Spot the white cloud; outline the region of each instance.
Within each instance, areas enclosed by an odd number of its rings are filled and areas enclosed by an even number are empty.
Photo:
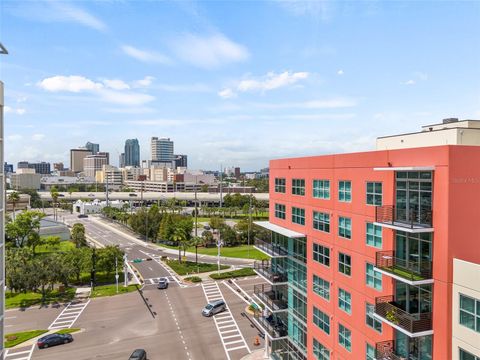
[[[288,108],[311,109],[327,109],[346,108],[355,107],[358,103],[357,99],[345,98],[332,98],[328,99],[320,99],[301,102],[267,103],[254,103],[250,105],[260,108],[271,109],[284,109]]]
[[[413,77],[407,81],[401,82],[401,84],[406,85],[414,85],[418,83],[419,82],[428,80],[428,75],[425,73],[417,71],[413,73]]]
[[[344,75],[344,71],[341,69],[337,71],[337,74],[340,75]]]
[[[103,81],[104,85],[108,88],[115,90],[123,90],[130,89],[130,87],[128,84],[121,80],[116,79],[110,80],[109,81],[108,79]]]
[[[135,87],[146,87],[150,86],[155,78],[152,76],[146,76],[142,79],[134,81],[132,86]]]
[[[85,92],[97,95],[103,100],[112,103],[130,106],[134,106],[143,105],[154,100],[153,96],[147,94],[128,91],[129,85],[121,80],[111,80],[107,79],[103,80],[103,83],[94,81],[85,77],[76,75],[72,76],[55,76],[44,79],[38,83],[38,86],[43,89],[52,92],[69,92],[78,93]]]
[[[23,108],[13,108],[9,106],[5,106],[4,109],[5,113],[8,113],[20,115],[24,115],[26,112],[27,111]]]
[[[140,61],[150,63],[171,64],[171,59],[163,54],[153,51],[142,50],[132,46],[128,45],[124,45],[120,47],[124,53],[133,58]]]
[[[278,2],[284,9],[297,16],[308,16],[319,19],[323,21],[328,21],[331,17],[332,10],[331,6],[332,0],[279,0]]]
[[[238,44],[231,40],[221,33],[205,36],[196,35],[188,33],[178,37],[172,43],[172,47],[177,56],[184,61],[193,65],[203,68],[213,68],[221,66],[228,63],[239,62],[247,60],[250,55],[248,50],[245,46]]]
[[[218,95],[223,98],[226,99],[232,98],[236,97],[236,95],[229,87],[218,92]]]
[[[99,19],[85,10],[67,2],[52,1],[48,2],[51,7],[51,11],[50,16],[52,20],[62,21],[67,22],[74,22],[87,27],[97,30],[101,31],[105,31],[107,27],[104,22]]]
[[[415,85],[416,83],[417,82],[413,79],[409,79],[411,80],[408,80],[404,82],[401,83],[404,85]]]
[[[258,79],[246,79],[239,81],[235,88],[236,91],[241,92],[257,91],[264,92],[272,90],[294,84],[309,77],[309,72],[292,72],[286,71],[282,73],[269,72],[264,76]],[[226,88],[217,94],[223,98],[230,98],[235,96],[235,91],[229,88]]]
[[[11,134],[13,135],[9,135],[6,137],[7,141],[18,141],[23,139],[23,136],[19,134]]]
[[[32,140],[35,141],[40,141],[44,139],[45,138],[45,134],[33,134],[32,136]]]
[[[55,76],[48,78],[44,79],[38,83],[38,86],[45,90],[52,92],[58,92],[62,91],[73,92],[78,93],[84,91],[90,91],[99,90],[103,88],[103,84],[95,82],[87,78],[80,76],[73,75],[71,76]]]

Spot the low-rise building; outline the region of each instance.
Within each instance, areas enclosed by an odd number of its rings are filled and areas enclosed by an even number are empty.
[[[53,187],[60,188],[64,187],[67,188],[71,186],[80,185],[95,185],[95,178],[91,177],[82,176],[76,177],[78,176],[45,176],[41,178],[41,189],[48,191]]]
[[[107,201],[101,201],[96,199],[91,202],[79,200],[73,204],[73,211],[82,215],[95,214],[100,213],[103,208],[107,206]],[[127,203],[120,200],[108,201],[108,206],[119,209],[123,208],[123,206]]]
[[[113,189],[117,189],[121,187],[123,183],[122,171],[115,166],[107,165],[103,165],[102,170],[96,172],[96,181],[107,185]]]
[[[15,211],[28,209],[30,206],[30,202],[31,196],[27,194],[25,194],[19,193],[19,199],[15,204]],[[6,193],[6,211],[13,211],[13,202],[9,199],[9,195],[14,192],[17,192],[14,190],[7,190]]]
[[[152,181],[125,181],[124,184],[129,188],[135,191],[158,192],[194,192],[195,190],[200,191],[202,184],[189,183],[183,182]]]
[[[17,172],[10,175],[11,185],[12,189],[16,190],[29,189],[33,189],[38,190],[40,189],[42,174],[35,174],[35,169],[25,168],[17,169]]]
[[[70,240],[70,231],[67,225],[61,222],[55,221],[49,218],[45,218],[40,220],[40,226],[39,235],[42,237],[47,237],[52,236],[59,237],[61,241]]]

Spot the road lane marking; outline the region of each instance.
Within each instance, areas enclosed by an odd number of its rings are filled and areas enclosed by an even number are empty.
[[[13,351],[16,350],[22,349],[23,348],[15,349],[5,349],[4,360],[30,360],[34,349],[36,344],[32,344],[29,348],[29,350],[21,351]],[[18,355],[28,354],[29,355],[25,356],[19,358]]]
[[[90,298],[86,303],[75,304],[69,303],[51,324],[47,329],[52,329],[71,328],[81,314],[91,301]]]
[[[225,351],[227,360],[231,360],[230,353],[233,349],[237,350],[242,349],[246,349],[250,353],[252,353],[246,342],[235,319],[231,313],[227,303],[224,298],[218,283],[213,281],[208,280],[202,283],[202,288],[206,299],[208,303],[218,300],[223,300],[227,306],[226,310],[217,317],[216,315],[212,316],[216,328]],[[237,344],[242,342],[242,345],[234,348],[228,346],[233,343]],[[224,340],[229,339],[233,337],[238,337],[241,339],[234,341],[226,341]]]

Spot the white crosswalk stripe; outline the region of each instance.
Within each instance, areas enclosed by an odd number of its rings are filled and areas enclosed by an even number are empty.
[[[5,352],[3,359],[6,360],[30,360],[34,349],[35,348],[35,344],[32,345],[15,349],[6,349]]]
[[[170,281],[170,278],[175,282],[181,287],[186,287],[188,286],[184,284],[177,278],[176,273],[163,263],[160,256],[157,254],[153,254],[140,250],[140,252],[141,252],[150,257],[150,258],[161,266],[170,274],[169,279]]]
[[[154,278],[148,278],[144,279],[146,285],[154,285],[158,284],[158,282],[161,277],[158,277]],[[174,276],[167,276],[167,278],[170,283],[175,281],[173,277]]]
[[[91,300],[87,300],[89,301],[78,303],[69,303],[65,309],[61,312],[48,328],[49,330],[58,329],[71,328],[72,326],[87,306]]]
[[[246,349],[250,354],[251,352],[235,320],[228,307],[227,307],[226,311],[213,316],[213,318],[223,346],[227,356],[227,360],[230,360],[230,352],[242,349]],[[220,289],[217,282],[207,280],[202,283],[204,294],[208,302],[211,302],[217,300],[222,300],[226,302]]]

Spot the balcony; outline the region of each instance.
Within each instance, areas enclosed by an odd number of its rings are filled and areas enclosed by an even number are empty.
[[[254,294],[270,311],[274,312],[287,310],[288,306],[288,300],[287,296],[286,287],[279,285],[258,284],[254,286]]]
[[[382,206],[376,206],[375,211],[375,224],[397,230],[413,233],[430,232],[434,231],[432,222],[433,218],[433,212],[431,207],[418,207],[407,209],[399,208],[394,205],[386,205]]]
[[[399,307],[395,302],[393,296],[386,296],[384,297],[377,297],[375,304],[375,313],[377,317],[381,318],[382,321],[411,337],[415,337],[432,334],[432,312],[415,314],[410,314]]]
[[[285,283],[288,281],[287,274],[282,270],[284,270],[279,264],[273,263],[268,260],[264,260],[260,261],[254,261],[254,270],[261,276],[266,279],[269,283],[274,284],[281,283]]]
[[[406,359],[395,354],[395,342],[392,340],[389,341],[387,341],[381,342],[376,344],[376,360],[404,360]]]
[[[259,250],[263,252],[272,257],[284,257],[288,255],[287,251],[284,247],[274,243],[265,241],[255,237],[255,241],[254,246]]]
[[[284,338],[288,337],[288,332],[287,319],[286,315],[278,314],[273,314],[271,313],[266,316],[264,316],[262,312],[258,311],[254,315],[254,319],[271,339],[277,339]]]
[[[420,258],[420,255],[410,254],[409,258],[413,258],[413,260],[405,259],[396,257],[395,251],[382,251],[376,253],[376,267],[380,272],[397,280],[402,281],[411,285],[420,285],[433,283],[432,272],[432,263],[430,259],[424,259],[416,260],[416,258]]]

